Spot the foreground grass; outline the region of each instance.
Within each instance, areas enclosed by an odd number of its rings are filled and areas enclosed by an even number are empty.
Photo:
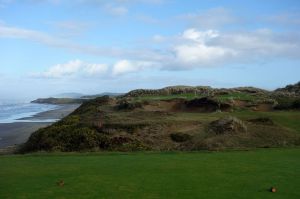
[[[300,149],[265,149],[263,150],[222,152],[168,153],[134,153],[124,154],[120,153],[62,154],[41,154],[9,156],[0,156],[0,198],[101,198],[116,199],[131,198],[228,198],[300,198]],[[64,188],[57,186],[56,182],[62,178],[65,182]],[[267,189],[274,186],[278,189],[278,193],[270,193]]]

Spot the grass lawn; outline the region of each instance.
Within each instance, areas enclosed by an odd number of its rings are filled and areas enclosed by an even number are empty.
[[[66,154],[41,154],[0,156],[0,198],[73,198],[100,198],[115,199],[135,198],[139,199],[152,198],[181,198],[256,198],[291,198],[300,199],[300,148],[292,149],[261,149],[249,151],[244,151],[175,153],[94,153],[84,154],[80,153]],[[279,191],[273,194],[267,190],[274,185]],[[64,179],[65,185],[61,187],[57,186],[56,181]]]

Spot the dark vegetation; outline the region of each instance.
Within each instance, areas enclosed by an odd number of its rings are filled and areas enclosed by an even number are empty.
[[[184,142],[189,140],[193,137],[191,135],[183,133],[173,133],[171,134],[170,135],[171,139],[176,142]]]
[[[209,127],[211,131],[217,134],[224,134],[231,133],[235,134],[236,133],[240,133],[247,132],[247,128],[243,121],[240,120],[234,117],[225,117],[227,118],[222,118],[217,120],[210,123],[210,127]]]
[[[296,92],[278,91],[271,92],[250,87],[227,89],[215,89],[208,87],[192,87],[181,86],[177,87],[169,87],[157,90],[137,90],[129,92],[123,96],[115,97],[104,96],[82,102],[81,106],[71,114],[60,121],[48,127],[39,130],[31,135],[29,139],[21,148],[20,152],[42,151],[93,151],[104,150],[121,151],[154,150],[220,150],[232,148],[281,147],[300,145],[300,118],[299,103],[300,99]]]
[[[295,109],[300,109],[300,98],[298,97],[291,97],[283,96],[281,97],[277,97],[275,98],[278,104],[277,103],[274,107],[274,109],[280,110]]]
[[[258,124],[270,125],[274,125],[274,123],[270,118],[266,117],[258,117],[260,118],[256,118],[248,120],[250,122]]]

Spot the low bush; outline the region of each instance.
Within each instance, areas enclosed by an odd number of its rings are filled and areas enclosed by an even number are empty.
[[[133,110],[137,108],[142,108],[143,104],[140,102],[129,102],[126,100],[122,100],[122,102],[121,100],[117,106],[117,109],[120,110]]]
[[[300,109],[300,98],[298,97],[277,97],[276,100],[277,101],[277,105],[274,106],[274,109],[280,110],[291,109]]]
[[[171,139],[176,142],[184,142],[189,140],[193,137],[191,135],[183,133],[173,133],[171,134],[170,135]]]
[[[270,118],[266,117],[258,117],[260,118],[256,118],[248,120],[249,122],[259,124],[270,125],[274,125],[274,123]]]
[[[69,125],[55,125],[50,127],[36,131],[30,136],[28,140],[21,148],[21,152],[44,151],[51,151],[55,150],[64,151],[74,151],[89,150],[94,148],[98,148],[103,149],[107,148],[109,143],[108,138],[104,135],[99,133],[95,130],[87,127],[81,127]]]
[[[243,121],[242,121],[237,118],[229,116],[230,117],[225,117],[217,120],[210,123],[209,129],[213,132],[217,134],[221,134],[234,133],[246,132],[247,130],[247,128]]]

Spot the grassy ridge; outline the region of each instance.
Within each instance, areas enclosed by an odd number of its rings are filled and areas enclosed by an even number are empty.
[[[38,154],[19,156],[0,156],[0,198],[105,198],[114,199],[125,198],[218,198],[300,198],[299,186],[300,182],[300,149],[276,149],[245,151],[217,152],[209,153],[204,152],[190,153],[133,153],[129,154],[111,153],[97,154],[99,153],[85,154],[76,153],[72,154]],[[56,186],[56,182],[62,178],[65,182],[65,187]],[[278,193],[271,193],[267,191],[272,185],[278,189]]]
[[[197,98],[205,97],[205,95],[190,93],[185,93],[181,94],[165,95],[148,95],[136,97],[134,99],[135,101],[152,100],[167,100],[179,98],[190,100]],[[248,101],[254,100],[259,97],[257,97],[246,93],[232,93],[230,94],[217,95],[216,98],[217,99],[221,100],[219,101],[238,100],[250,100]]]

